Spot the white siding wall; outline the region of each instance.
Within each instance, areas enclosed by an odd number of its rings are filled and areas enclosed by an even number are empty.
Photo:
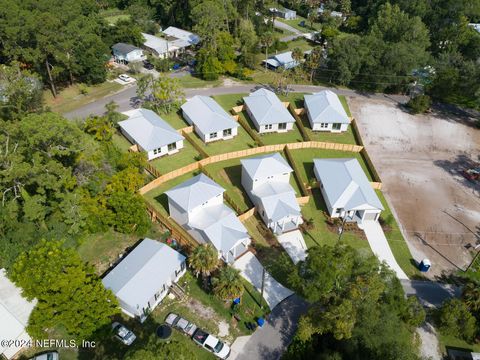
[[[203,132],[201,137],[200,135],[200,131],[197,132],[204,142],[209,142],[221,140],[226,140],[231,139],[237,135],[238,129],[237,127],[231,129],[231,135],[227,136],[224,136],[223,134],[223,130],[217,132],[217,137],[213,138],[210,138],[210,134],[203,134]]]
[[[182,110],[182,114],[184,118],[187,122],[188,124],[192,125],[193,123],[190,117]]]
[[[161,149],[159,153],[158,151],[155,155],[153,150],[152,150],[148,152],[148,160],[150,160],[166,155],[170,155],[176,153],[181,149],[183,148],[183,140],[180,140],[176,142],[176,149],[171,151],[168,151],[168,145],[166,145],[160,148]]]
[[[241,181],[242,185],[245,191],[248,193],[252,190],[253,186],[253,181],[243,167],[242,166],[242,170]]]
[[[284,130],[279,130],[279,128],[278,124],[272,124],[271,128],[270,130],[270,125],[264,125],[260,126],[260,130],[257,132],[262,133],[280,132],[285,132],[289,131],[293,129],[293,123],[287,123],[286,125],[286,129]]]
[[[178,224],[183,225],[187,223],[188,221],[188,214],[175,203],[173,201],[169,200],[169,211],[170,217],[178,223]]]
[[[347,131],[348,128],[348,124],[341,124],[341,126],[340,130],[333,130],[333,124],[327,124],[329,125],[325,128],[321,128],[321,124],[319,123],[315,123],[312,128],[312,130],[317,131],[324,131],[333,132],[335,133]]]
[[[126,60],[129,62],[140,61],[144,59],[145,59],[145,57],[143,53],[143,50],[139,49],[132,51],[126,55]]]

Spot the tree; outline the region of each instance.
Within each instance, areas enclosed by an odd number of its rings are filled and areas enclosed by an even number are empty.
[[[323,49],[322,48],[317,46],[313,48],[311,52],[307,55],[305,63],[305,68],[309,71],[309,75],[310,83],[312,83],[314,78],[315,72],[318,68],[320,68],[322,60],[322,53]]]
[[[44,240],[28,252],[21,254],[12,267],[9,276],[15,284],[23,289],[23,295],[28,299],[36,298],[38,302],[31,315],[27,329],[32,336],[38,338],[45,335],[45,330],[59,325],[64,327],[69,334],[77,339],[87,339],[103,326],[110,324],[110,317],[119,313],[118,305],[115,297],[111,291],[105,289],[100,279],[94,274],[93,269],[83,263],[75,250],[66,248],[61,241],[48,241]]]
[[[476,326],[476,321],[474,317],[470,312],[466,304],[458,299],[452,299],[445,302],[439,312],[438,321],[439,319],[439,327],[445,334],[459,337],[468,342],[472,342],[477,331]]]
[[[267,69],[267,65],[266,61],[268,60],[268,51],[269,47],[273,45],[275,39],[272,32],[265,32],[260,38],[260,43],[265,49],[265,69]]]
[[[95,140],[102,141],[111,141],[112,137],[115,130],[107,116],[89,116],[85,121],[83,128],[86,133],[93,135]]]
[[[39,79],[29,71],[21,70],[18,62],[11,65],[13,66],[0,65],[0,117],[4,119],[17,119],[30,112],[38,111],[42,105],[42,85]]]
[[[421,94],[423,95],[418,95],[412,98],[408,101],[407,105],[411,110],[414,114],[424,113],[428,111],[430,108],[431,104],[431,100],[429,96],[425,95]]]
[[[217,49],[217,41],[219,32],[228,31],[227,14],[224,4],[226,1],[222,3],[220,0],[202,0],[192,9],[191,18],[195,24],[194,30],[202,39],[202,47],[209,48],[216,52]]]
[[[477,318],[478,318],[480,322],[480,284],[473,280],[471,280],[464,286],[462,294],[462,299],[468,307],[472,313],[477,314]]]
[[[176,340],[171,340],[167,342],[158,341],[155,335],[151,335],[146,344],[139,348],[133,348],[126,353],[125,360],[162,360],[166,359],[191,360],[197,359],[197,355],[192,350]]]
[[[299,48],[297,47],[293,49],[292,53],[292,57],[295,62],[300,63],[301,63],[304,58],[304,54],[302,50]]]
[[[210,244],[203,244],[196,247],[188,259],[190,267],[193,269],[194,273],[197,277],[201,274],[205,282],[207,277],[219,266],[218,253],[214,247]]]
[[[142,77],[138,82],[137,91],[137,96],[145,100],[146,104],[150,106],[157,111],[161,111],[165,113],[168,113],[178,108],[184,100],[185,93],[181,88],[178,79],[170,78],[162,73],[156,80],[151,74]]]
[[[214,294],[221,299],[225,300],[229,300],[240,297],[243,294],[244,288],[240,274],[240,271],[230,266],[225,266],[219,270],[218,274],[212,279],[213,289]]]
[[[258,36],[257,36],[252,22],[248,19],[240,19],[238,34],[238,38],[240,45],[240,51],[244,57],[249,53],[253,52],[258,42]]]

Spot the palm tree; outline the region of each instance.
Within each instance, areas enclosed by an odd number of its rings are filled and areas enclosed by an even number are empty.
[[[267,65],[266,61],[268,60],[268,51],[269,47],[273,45],[274,41],[274,36],[272,32],[266,32],[261,36],[260,40],[260,44],[265,47],[265,53],[266,57],[265,62],[265,69],[267,69]]]
[[[292,57],[295,62],[299,63],[303,60],[304,56],[304,55],[301,49],[297,47],[293,49],[292,53]]]
[[[219,266],[218,254],[215,248],[210,244],[204,244],[200,245],[194,249],[188,259],[190,267],[193,269],[194,274],[198,277],[200,273],[206,286],[206,278]]]
[[[480,284],[474,283],[476,282],[471,281],[466,284],[463,290],[462,297],[465,303],[472,312],[479,312],[480,314]]]
[[[212,279],[213,289],[214,294],[218,297],[224,300],[234,299],[239,297],[243,294],[244,288],[240,275],[240,271],[230,266],[222,267],[217,276]]]

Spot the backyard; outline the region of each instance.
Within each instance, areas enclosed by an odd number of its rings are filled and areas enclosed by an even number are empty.
[[[166,155],[155,159],[150,161],[149,163],[158,170],[161,174],[165,174],[174,170],[180,168],[197,161],[201,159],[200,155],[190,143],[184,139],[183,144],[184,147],[174,154],[170,155]]]
[[[208,143],[204,143],[196,133],[194,132],[190,134],[190,139],[195,142],[195,144],[201,148],[210,156],[225,153],[237,151],[247,149],[255,147],[255,142],[241,125],[238,128],[238,133],[233,139],[223,140],[216,141]]]

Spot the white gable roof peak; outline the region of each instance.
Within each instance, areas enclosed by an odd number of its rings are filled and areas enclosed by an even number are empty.
[[[280,174],[291,173],[293,170],[289,165],[285,159],[278,153],[273,153],[275,154],[270,154],[241,160],[242,166],[252,179],[261,178],[265,178],[269,176]]]

